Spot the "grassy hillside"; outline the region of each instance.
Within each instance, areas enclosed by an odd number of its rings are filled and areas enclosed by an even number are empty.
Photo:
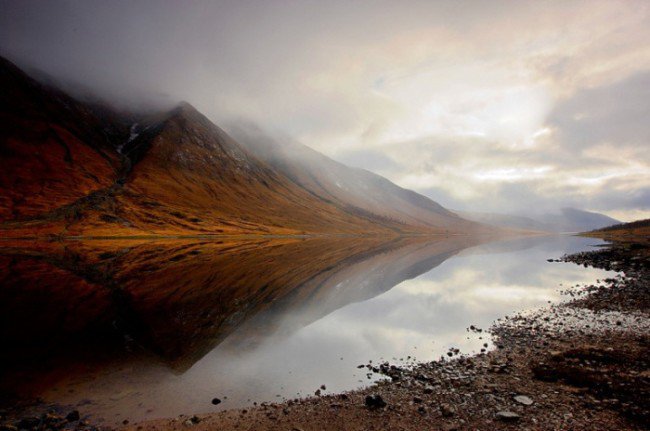
[[[258,234],[379,235],[465,233],[477,228],[476,224],[463,220],[431,201],[425,204],[435,210],[438,223],[427,224],[381,212],[380,208],[393,206],[394,195],[420,196],[407,190],[386,193],[386,181],[364,194],[377,200],[374,207],[367,208],[320,195],[244,147],[188,104],[181,104],[170,112],[151,115],[122,114],[103,106],[75,100],[57,89],[36,82],[3,58],[0,67],[0,156],[3,168],[0,172],[0,237],[73,236],[227,235]]]
[[[614,225],[604,228],[588,232],[582,233],[583,236],[587,236],[601,238],[607,240],[622,242],[628,242],[650,244],[650,219],[645,219],[627,223],[623,223]]]

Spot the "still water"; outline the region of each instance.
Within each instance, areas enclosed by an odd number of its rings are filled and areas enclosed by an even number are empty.
[[[487,329],[497,319],[515,311],[545,306],[548,301],[560,300],[560,286],[593,281],[610,273],[566,263],[548,263],[546,259],[592,248],[599,240],[567,236],[549,236],[488,242],[464,237],[432,239],[276,239],[225,241],[97,241],[50,243],[0,243],[0,303],[2,355],[2,403],[41,398],[44,402],[72,406],[108,424],[191,413],[202,413],[313,394],[323,384],[328,388],[322,393],[350,390],[373,382],[358,365],[381,360],[407,363],[437,359],[453,346],[465,353],[478,352],[489,339],[486,334],[467,331],[470,325]],[[216,407],[210,403],[215,396],[223,401]]]

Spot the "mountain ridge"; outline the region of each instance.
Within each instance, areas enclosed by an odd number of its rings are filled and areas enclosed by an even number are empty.
[[[289,140],[277,140],[270,137],[255,126],[235,127],[233,133],[239,142],[301,186],[320,198],[343,205],[351,205],[368,212],[380,214],[385,217],[404,223],[424,228],[445,229],[454,225],[471,229],[477,227],[430,199],[411,190],[405,189],[378,175],[363,169],[349,167],[322,154],[305,145]]]
[[[0,177],[0,190],[4,191],[0,206],[0,228],[5,236],[107,236],[245,234],[361,234],[380,235],[463,233],[481,230],[480,225],[465,221],[436,203],[414,192],[399,188],[382,177],[339,164],[316,152],[312,156],[346,176],[353,171],[358,177],[348,178],[346,185],[358,183],[371,190],[361,205],[353,202],[360,194],[331,195],[315,189],[264,157],[264,150],[242,145],[188,103],[183,101],[170,111],[144,115],[122,114],[107,106],[85,104],[52,87],[39,84],[7,60],[0,61],[1,87],[8,89],[0,100],[2,139],[0,147],[3,164],[11,165],[11,169]],[[395,202],[438,217],[437,223],[426,222],[382,209],[396,206]],[[48,133],[33,136],[28,133],[38,126]]]
[[[481,223],[503,228],[519,229],[543,232],[581,232],[596,229],[621,222],[603,214],[565,207],[561,209],[559,214],[548,213],[535,216],[527,216],[508,214],[462,211],[457,211],[458,214],[467,219]]]

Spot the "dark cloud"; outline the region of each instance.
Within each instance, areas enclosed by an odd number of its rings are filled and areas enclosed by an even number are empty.
[[[613,84],[582,90],[570,98],[558,104],[550,114],[548,120],[549,125],[559,130],[561,140],[565,147],[579,151],[587,147],[603,143],[613,143],[619,145],[630,145],[641,146],[650,150],[650,128],[647,123],[650,118],[650,70],[634,75]],[[649,157],[650,151],[644,154]]]
[[[646,211],[650,210],[650,187],[643,187],[638,189],[634,189],[623,186],[623,188],[620,187],[619,181],[612,181],[607,183],[599,193],[589,198],[587,205],[597,210],[608,211],[623,209],[632,210],[637,209]]]

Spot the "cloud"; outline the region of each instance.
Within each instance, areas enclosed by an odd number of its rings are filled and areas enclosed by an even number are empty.
[[[566,147],[575,149],[577,151],[600,144],[611,144],[647,150],[650,142],[650,127],[646,124],[650,114],[650,70],[646,70],[612,84],[581,90],[571,97],[557,104],[548,117],[548,124],[560,132],[559,138]],[[642,156],[646,161],[650,160],[650,151],[641,151],[634,156]]]
[[[80,83],[121,105],[167,104],[186,99],[220,125],[243,117],[268,130],[278,130],[332,157],[385,175],[396,182],[467,209],[491,211],[521,211],[533,207],[560,207],[567,203],[587,209],[600,209],[624,218],[650,215],[646,191],[649,186],[648,116],[650,79],[650,4],[646,1],[567,1],[559,3],[530,1],[338,1],[152,1],[18,1],[0,0],[0,52],[22,65],[40,69],[60,80]]]
[[[360,167],[375,172],[398,171],[401,167],[391,158],[383,152],[371,149],[367,150],[360,149],[343,153],[337,157],[338,161],[353,167]]]

